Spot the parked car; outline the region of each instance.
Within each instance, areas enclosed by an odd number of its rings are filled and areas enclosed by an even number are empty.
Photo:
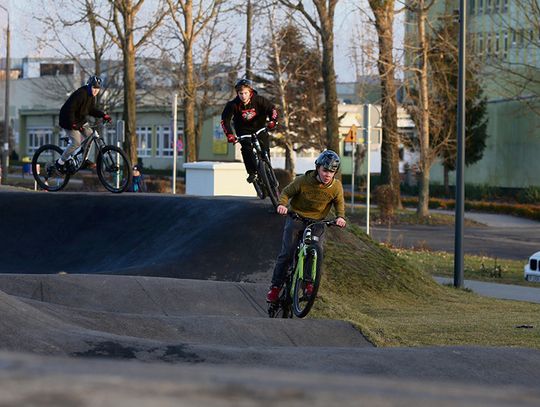
[[[540,282],[540,251],[539,251],[530,256],[528,263],[524,267],[524,276],[525,280],[533,282]]]

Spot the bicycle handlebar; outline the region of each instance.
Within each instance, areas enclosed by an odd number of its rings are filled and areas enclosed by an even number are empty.
[[[329,220],[330,219],[317,220],[304,217],[293,211],[288,211],[287,215],[293,218],[301,221],[309,225],[310,226],[317,224],[324,224],[327,226],[337,226],[336,221],[337,218]]]
[[[248,134],[244,135],[236,136],[237,140],[237,142],[242,139],[251,138],[258,136],[260,133],[268,129],[265,128],[267,127],[263,127],[255,132],[256,133]]]
[[[87,127],[93,130],[95,130],[102,126],[107,127],[112,127],[112,122],[105,121],[103,118],[99,118],[95,120],[93,124],[91,124],[87,122],[85,125],[85,127]]]

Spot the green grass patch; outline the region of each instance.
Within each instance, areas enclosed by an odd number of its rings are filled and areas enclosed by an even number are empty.
[[[422,346],[445,345],[513,346],[529,347],[540,349],[540,304],[500,300],[481,297],[472,292],[440,285],[434,282],[430,275],[407,259],[394,253],[388,248],[375,242],[358,227],[352,224],[347,230],[331,231],[325,253],[325,269],[318,297],[311,315],[317,317],[340,319],[349,321],[359,328],[363,334],[377,346]],[[530,330],[519,326],[534,326]]]
[[[525,261],[492,258],[484,256],[470,255],[464,255],[464,279],[476,280],[499,283],[520,285],[540,288],[540,284],[525,281],[523,273]],[[454,257],[453,253],[419,250],[398,249],[392,248],[391,251],[397,256],[407,261],[425,273],[435,276],[453,277],[454,273]]]
[[[431,213],[427,216],[423,217],[419,217],[415,211],[405,209],[396,211],[392,219],[381,219],[380,212],[377,208],[371,208],[370,213],[370,225],[376,225],[380,224],[391,225],[409,224],[420,225],[442,225],[455,226],[455,218],[453,215],[441,213]],[[365,225],[366,221],[366,207],[356,207],[352,213],[350,206],[348,208],[347,217],[350,222],[361,225]],[[464,219],[465,226],[470,226],[479,227],[484,225],[470,219]]]

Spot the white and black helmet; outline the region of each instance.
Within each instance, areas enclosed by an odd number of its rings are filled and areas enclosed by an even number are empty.
[[[335,172],[339,170],[340,166],[340,158],[337,153],[331,150],[324,150],[318,157],[315,161],[315,165],[318,167],[321,166],[327,170]]]
[[[90,77],[87,82],[87,86],[94,88],[101,88],[102,84],[102,80],[101,77],[94,75]]]

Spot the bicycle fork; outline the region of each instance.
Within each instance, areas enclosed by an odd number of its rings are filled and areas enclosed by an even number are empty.
[[[290,292],[291,298],[293,297],[296,283],[298,279],[304,280],[304,265],[306,256],[309,249],[308,245],[303,245],[299,250],[298,258],[293,277],[293,282],[291,285]],[[317,268],[316,270],[317,260],[317,250],[312,250],[311,275],[311,281],[315,283]]]

